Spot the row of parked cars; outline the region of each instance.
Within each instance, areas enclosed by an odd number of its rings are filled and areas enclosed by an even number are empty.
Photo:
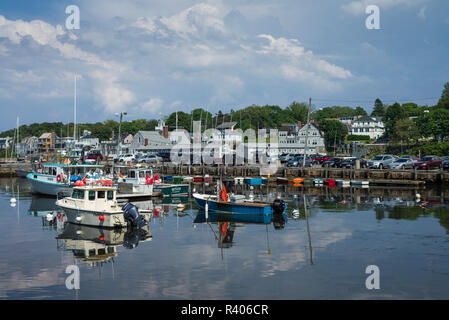
[[[400,157],[389,154],[375,155],[371,160],[365,160],[361,158],[351,157],[342,158],[338,157],[318,155],[311,155],[306,157],[306,167],[310,167],[314,165],[321,165],[322,167],[339,168],[350,168],[355,166],[358,159],[361,168],[382,169],[411,169],[415,168],[420,169],[438,169],[449,170],[449,156],[440,157],[433,155],[428,155],[421,158],[405,155]],[[303,163],[304,155],[299,155],[283,154],[278,159],[288,167],[302,167]]]

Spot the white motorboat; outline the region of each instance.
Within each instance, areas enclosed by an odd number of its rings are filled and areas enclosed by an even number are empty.
[[[57,200],[56,205],[64,210],[68,222],[76,224],[93,226],[98,227],[113,228],[117,228],[125,227],[130,224],[139,226],[150,220],[148,215],[141,216],[136,207],[129,203],[122,206],[116,200],[117,190],[114,186],[107,186],[94,182],[92,184],[83,186],[75,186],[71,196]]]

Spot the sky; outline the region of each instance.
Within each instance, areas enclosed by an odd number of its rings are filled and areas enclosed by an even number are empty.
[[[273,1],[261,0],[153,0],[85,0],[55,1],[1,0],[0,8],[0,132],[15,127],[18,116],[21,124],[49,121],[74,122],[74,80],[77,76],[77,121],[82,123],[118,119],[115,113],[126,112],[125,121],[142,118],[158,119],[176,111],[187,111],[200,107],[212,112],[236,110],[254,104],[287,106],[293,101],[306,102],[311,97],[314,109],[335,105],[356,107],[361,106],[370,112],[377,97],[388,105],[396,101],[434,105],[441,95],[444,83],[449,81],[449,0],[324,0],[314,1],[292,0]],[[380,29],[368,29],[365,22],[370,15],[365,12],[367,5],[378,5]],[[80,13],[80,29],[68,29],[66,7],[76,5]]]

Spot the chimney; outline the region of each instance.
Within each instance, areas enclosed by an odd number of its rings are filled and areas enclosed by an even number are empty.
[[[298,132],[301,130],[302,126],[302,122],[300,121],[298,121],[297,124],[298,128]]]
[[[162,132],[163,137],[167,139],[168,139],[168,126],[164,126]]]

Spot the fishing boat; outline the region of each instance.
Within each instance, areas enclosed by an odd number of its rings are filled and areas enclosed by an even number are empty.
[[[245,178],[244,181],[245,184],[250,185],[261,185],[269,183],[267,178]]]
[[[56,205],[64,210],[68,222],[81,225],[85,225],[108,228],[119,228],[126,227],[130,224],[137,226],[142,226],[149,220],[149,216],[145,214],[144,216],[140,215],[136,207],[129,202],[122,206],[117,202],[117,187],[109,186],[95,182],[91,184],[82,186],[75,186],[71,196],[60,199],[56,201]]]
[[[86,179],[99,179],[103,177],[103,166],[99,165],[94,165],[78,164],[74,165],[66,164],[44,164],[38,172],[31,172],[26,176],[30,183],[32,193],[44,194],[45,195],[56,196],[60,194],[67,196],[71,194],[76,181]]]
[[[351,180],[351,185],[360,186],[367,186],[369,185],[369,181],[365,180]]]
[[[224,212],[246,214],[251,214],[268,215],[274,212],[282,213],[285,212],[287,206],[281,199],[277,199],[272,203],[266,202],[252,201],[245,199],[242,195],[241,197],[231,196],[229,199],[225,189],[222,189],[220,197],[219,195],[201,194],[195,193],[192,195],[199,207],[208,211]],[[282,202],[282,205],[279,203]]]
[[[156,192],[160,192],[164,197],[175,196],[188,195],[189,193],[189,185],[187,184],[169,184],[161,183],[154,185],[153,191]]]
[[[118,184],[118,191],[123,194],[141,194],[147,196],[151,196],[162,195],[159,193],[154,191],[154,185],[159,180],[159,176],[157,175],[153,177],[153,170],[146,168],[130,168],[128,171],[126,176],[122,176],[117,180]]]

